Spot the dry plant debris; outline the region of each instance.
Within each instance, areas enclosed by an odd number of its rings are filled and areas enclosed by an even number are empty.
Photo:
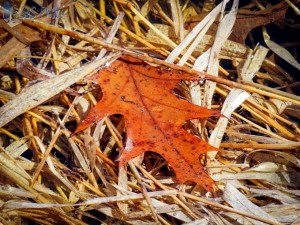
[[[300,138],[299,41],[294,34],[299,30],[299,0],[286,1],[210,1],[160,1],[154,0],[134,1],[116,0],[108,1],[68,0],[34,1],[0,1],[0,8],[0,149],[0,224],[19,224],[33,222],[37,224],[294,224],[300,224],[300,185],[299,160]],[[179,183],[175,178],[175,168],[161,157],[162,149],[155,151],[150,149],[119,168],[120,153],[129,145],[126,115],[114,114],[96,122],[80,132],[73,133],[90,111],[105,95],[99,86],[92,82],[90,76],[108,69],[124,54],[153,67],[198,78],[191,80],[184,76],[173,90],[173,96],[181,101],[189,101],[196,105],[221,112],[222,116],[205,119],[194,118],[182,124],[187,134],[198,138],[223,151],[209,151],[192,162],[203,166],[214,182],[212,190],[192,182]],[[171,84],[155,89],[155,95],[159,95],[159,89],[168,89]],[[277,32],[285,33],[283,39]]]

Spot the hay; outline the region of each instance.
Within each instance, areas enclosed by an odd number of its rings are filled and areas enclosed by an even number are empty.
[[[296,57],[297,43],[286,43],[289,37],[277,44],[268,27],[261,29],[262,44],[256,44],[252,32],[246,45],[243,37],[234,37],[245,22],[243,34],[256,27],[248,21],[255,20],[259,25],[276,24],[288,9],[297,14],[300,1],[283,1],[275,5],[263,5],[255,1],[237,10],[238,1],[226,6],[226,1],[218,5],[211,1],[204,1],[203,5],[189,1],[170,0],[168,5],[165,1],[125,1],[121,0],[92,2],[83,0],[73,1],[54,1],[48,5],[42,5],[42,1],[36,0],[30,3],[26,1],[1,3],[0,33],[1,37],[0,52],[0,149],[0,184],[1,224],[21,224],[32,221],[39,224],[299,224],[300,197],[299,151],[300,147],[299,108],[300,104],[299,89],[299,64]],[[201,159],[216,184],[215,193],[206,193],[203,188],[192,183],[177,184],[171,169],[159,155],[147,151],[142,160],[133,160],[126,167],[118,168],[117,158],[126,136],[125,123],[122,116],[114,115],[98,123],[80,134],[72,135],[76,127],[101,96],[101,90],[84,78],[108,66],[123,53],[140,58],[151,64],[186,71],[202,77],[203,81],[198,83],[184,82],[178,85],[178,93],[195,104],[220,110],[224,116],[206,121],[193,120],[184,125],[188,131],[206,140],[215,147],[224,149],[224,153],[211,152]],[[281,23],[288,33],[297,28]]]

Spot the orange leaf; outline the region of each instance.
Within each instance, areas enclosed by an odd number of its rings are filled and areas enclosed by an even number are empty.
[[[202,185],[207,191],[212,191],[213,180],[207,175],[199,161],[199,154],[209,151],[218,150],[204,141],[188,133],[182,126],[188,120],[196,118],[205,118],[211,116],[218,116],[219,112],[194,105],[183,99],[178,98],[171,92],[180,80],[199,80],[199,77],[179,71],[156,68],[130,56],[124,56],[114,62],[107,68],[94,75],[91,79],[97,82],[102,87],[103,97],[91,111],[87,117],[79,126],[76,130],[76,133],[90,126],[96,121],[100,120],[106,116],[114,114],[122,114],[126,122],[127,139],[125,148],[120,157],[120,166],[124,165],[131,159],[147,151],[152,151],[161,155],[173,168],[180,183],[190,180]]]

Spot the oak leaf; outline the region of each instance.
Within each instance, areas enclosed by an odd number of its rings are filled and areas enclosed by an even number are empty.
[[[285,15],[288,8],[288,5],[284,2],[282,2],[267,9],[262,10],[254,12],[246,9],[246,7],[239,10],[233,30],[229,38],[229,40],[230,40],[241,43],[241,44],[245,44],[245,41],[249,33],[255,28],[261,26],[267,25],[274,22],[278,21],[284,18]]]
[[[131,159],[147,151],[155,152],[162,156],[172,167],[175,171],[177,180],[181,183],[190,180],[202,185],[207,191],[212,191],[213,180],[208,176],[199,161],[200,154],[217,149],[195,136],[187,132],[182,126],[188,120],[196,118],[206,118],[212,116],[218,116],[219,112],[211,110],[191,104],[186,100],[178,98],[171,92],[180,80],[192,80],[196,81],[200,78],[184,72],[154,67],[147,64],[141,60],[128,56],[123,56],[108,67],[102,70],[98,73],[92,76],[91,80],[96,81],[100,86],[103,94],[101,99],[77,128],[76,133],[90,126],[96,121],[100,120],[107,116],[114,114],[121,114],[125,117],[127,137],[126,143],[119,160],[119,165],[123,166]]]
[[[257,11],[252,11],[250,10],[253,5],[252,3],[244,7],[239,9],[233,29],[231,34],[228,39],[245,45],[245,41],[248,35],[254,28],[276,22],[284,18],[285,15],[288,8],[288,4],[283,1],[269,8]],[[191,30],[201,21],[207,16],[208,12],[203,12],[199,14],[190,17],[186,20],[185,25],[186,29]],[[216,21],[211,27],[207,34],[211,35],[215,35],[218,28],[218,24]]]

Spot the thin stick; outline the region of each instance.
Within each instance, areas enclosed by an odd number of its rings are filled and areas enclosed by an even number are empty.
[[[28,19],[22,19],[21,21],[26,24],[35,27],[40,28],[57,33],[63,35],[67,35],[80,40],[84,40],[94,44],[98,44],[104,47],[111,49],[120,51],[132,56],[140,59],[145,61],[168,67],[174,69],[183,71],[192,74],[199,76],[201,77],[196,78],[195,76],[195,80],[203,79],[207,79],[219,83],[224,84],[230,87],[239,88],[249,92],[256,93],[273,98],[279,99],[280,100],[287,101],[291,102],[296,105],[300,105],[300,96],[298,96],[288,93],[270,88],[271,89],[267,91],[263,90],[267,88],[262,85],[256,84],[255,83],[255,87],[238,83],[222,78],[218,77],[191,69],[187,67],[183,67],[144,55],[129,51],[121,47],[111,44],[106,43],[106,42],[75,31],[68,30],[51,25]]]
[[[224,142],[226,143],[221,143],[221,148],[231,148],[242,149],[246,151],[247,151],[247,148],[252,150],[255,149],[264,149],[282,150],[296,150],[300,148],[300,143],[296,143],[280,144],[265,144],[247,143],[235,143],[229,142],[228,143]]]

